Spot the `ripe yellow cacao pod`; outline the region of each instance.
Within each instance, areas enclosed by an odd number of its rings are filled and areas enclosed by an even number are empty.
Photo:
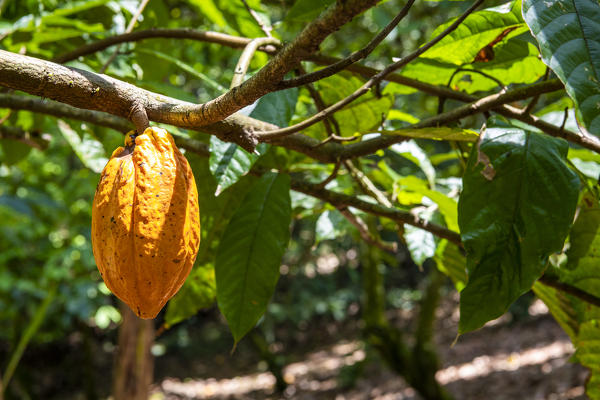
[[[154,318],[174,294],[180,289],[188,275],[196,258],[200,241],[200,228],[198,198],[196,186],[192,171],[186,159],[177,148],[171,135],[164,129],[150,127],[133,139],[128,135],[125,141],[126,147],[120,147],[115,150],[103,171],[94,198],[92,213],[92,241],[93,253],[100,273],[108,288],[141,318]]]

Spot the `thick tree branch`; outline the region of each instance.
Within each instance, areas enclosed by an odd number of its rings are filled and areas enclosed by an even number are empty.
[[[280,89],[295,87],[305,85],[320,80],[333,75],[345,69],[350,65],[368,56],[390,33],[408,13],[415,0],[409,0],[407,3],[391,22],[383,29],[363,48],[353,53],[349,56],[334,63],[320,70],[291,79],[281,81],[277,86]]]
[[[326,109],[295,125],[273,131],[265,132],[260,132],[261,141],[271,140],[298,132],[325,119],[329,115],[336,112],[368,92],[389,74],[398,69],[403,67],[416,58],[425,52],[453,31],[477,8],[486,0],[478,0],[449,26],[436,37],[407,56],[396,62],[389,65],[380,72],[373,76],[358,89],[350,95],[334,104]]]
[[[131,121],[125,118],[98,111],[85,110],[54,101],[19,95],[0,93],[0,108],[5,108],[17,110],[27,110],[57,117],[75,119],[114,129],[120,132],[124,133],[134,128]],[[297,134],[288,137],[276,143],[276,145],[300,152],[322,162],[329,163],[334,163],[344,147],[336,143],[319,146],[319,141],[301,134]],[[236,119],[230,118],[212,125],[204,126],[196,129],[201,132],[215,135],[219,137],[229,135],[231,131],[240,130],[245,127],[249,129],[256,129],[265,125],[265,123],[239,114]],[[186,143],[181,147],[187,147]],[[265,126],[275,126],[268,124]]]
[[[381,0],[348,0],[336,2],[305,27],[292,42],[284,47],[260,70],[256,74],[241,85],[206,103],[193,110],[185,110],[171,109],[175,118],[184,118],[193,125],[198,126],[216,122],[251,104],[264,95],[275,90],[275,85],[283,79],[286,73],[295,68],[299,62],[315,52],[322,41],[328,36],[350,21],[355,16],[377,4]]]
[[[584,301],[597,307],[600,307],[600,297],[587,292],[569,284],[559,281],[559,280],[549,276],[543,275],[539,280],[539,282],[545,285],[567,293]]]

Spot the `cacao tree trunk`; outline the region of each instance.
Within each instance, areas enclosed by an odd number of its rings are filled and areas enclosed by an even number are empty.
[[[118,343],[113,378],[113,400],[148,400],[150,388],[153,377],[153,360],[151,349],[154,339],[154,327],[153,320],[139,319],[122,301],[120,307],[122,318],[122,324],[119,331]]]

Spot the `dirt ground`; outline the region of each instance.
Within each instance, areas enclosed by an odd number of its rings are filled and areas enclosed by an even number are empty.
[[[504,317],[490,323],[480,330],[460,337],[454,345],[458,319],[456,299],[449,299],[440,307],[436,338],[442,365],[436,377],[456,399],[539,400],[585,399],[584,388],[588,370],[568,361],[574,350],[568,337],[547,312],[545,306],[537,299],[528,310],[531,317],[523,321],[512,322]],[[167,377],[156,383],[152,400],[209,399],[291,399],[308,400],[312,399],[355,400],[369,399],[388,400],[416,400],[421,398],[397,376],[376,359],[364,361],[367,355],[361,340],[345,340],[325,346],[305,354],[303,358],[284,367],[284,378],[289,385],[283,394],[275,392],[275,378],[258,365],[255,372],[235,373],[235,356],[229,358],[224,368],[232,370],[231,378],[190,378],[183,380]],[[344,378],[359,370],[358,366],[365,366],[353,385],[346,385]],[[407,321],[402,315],[396,315],[398,326]]]

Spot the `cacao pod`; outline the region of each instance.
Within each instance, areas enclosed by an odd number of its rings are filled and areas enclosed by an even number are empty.
[[[102,172],[95,194],[92,212],[92,247],[97,266],[104,281],[113,294],[123,301],[141,318],[154,318],[174,294],[180,289],[188,275],[196,258],[200,241],[200,228],[198,198],[196,186],[192,171],[186,159],[177,148],[171,135],[165,129],[150,127],[136,137],[126,135],[125,146],[116,149]]]

